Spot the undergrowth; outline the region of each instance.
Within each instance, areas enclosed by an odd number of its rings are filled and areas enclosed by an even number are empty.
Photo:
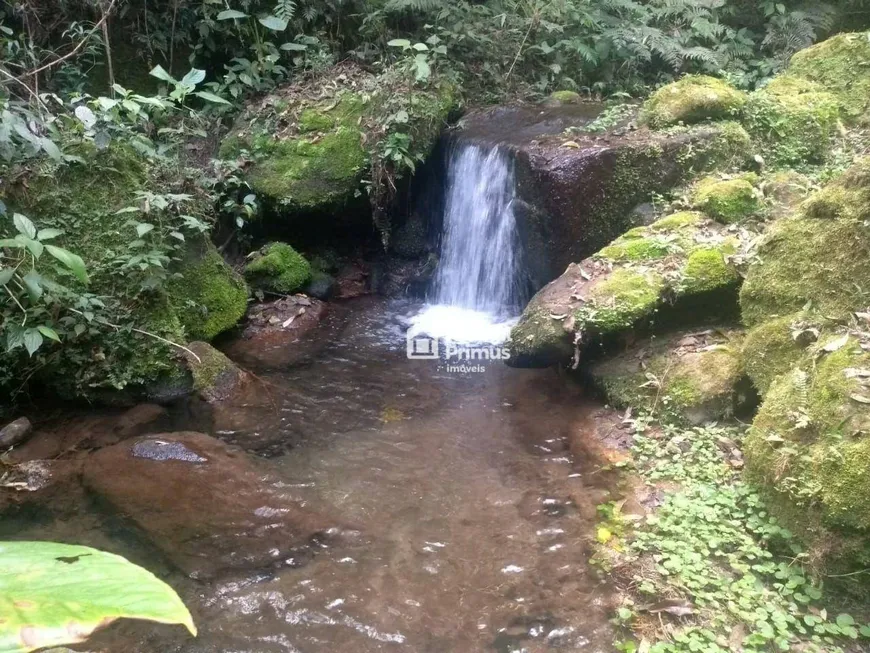
[[[655,509],[642,518],[623,514],[618,503],[599,508],[604,521],[598,528],[599,561],[611,570],[623,595],[616,620],[626,633],[616,647],[627,653],[642,651],[650,653],[801,651],[834,653],[855,650],[856,640],[870,638],[870,625],[859,624],[854,617],[834,607],[838,600],[805,568],[806,554],[788,531],[769,515],[760,496],[741,477],[743,428],[712,425],[688,430],[659,426],[643,419],[634,421],[635,434],[632,449],[636,470],[649,489]]]

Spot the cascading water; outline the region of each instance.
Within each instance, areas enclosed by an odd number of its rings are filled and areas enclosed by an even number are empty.
[[[515,186],[512,164],[507,155],[497,147],[487,148],[465,142],[454,147],[449,160],[445,210],[443,220],[442,253],[430,303],[414,321],[414,330],[432,336],[467,342],[501,342],[506,338],[524,299],[520,282],[520,246],[513,209]]]

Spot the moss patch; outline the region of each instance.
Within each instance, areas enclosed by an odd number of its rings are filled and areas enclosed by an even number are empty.
[[[727,224],[737,222],[754,214],[761,206],[755,189],[750,182],[743,178],[729,179],[722,180],[710,177],[700,181],[696,186],[692,195],[692,202],[695,208],[701,210],[718,221]]]
[[[582,99],[579,93],[568,90],[559,90],[561,91],[556,91],[551,94],[548,99],[548,104],[553,105],[576,104],[580,103],[581,99]]]
[[[611,245],[599,251],[596,256],[603,259],[613,261],[643,261],[664,258],[669,253],[669,247],[666,242],[652,238],[620,238]]]
[[[237,324],[244,316],[247,309],[248,289],[242,278],[229,267],[211,242],[205,242],[198,251],[192,250],[180,267],[181,279],[172,281],[167,288],[170,302],[184,327],[188,339],[204,340],[209,341]]]
[[[859,160],[839,178],[809,198],[803,208],[804,214],[809,218],[828,220],[837,219],[842,219],[850,221],[863,221],[870,220],[870,158],[865,157]]]
[[[764,395],[774,381],[780,376],[789,372],[804,354],[806,343],[801,344],[801,340],[795,332],[803,317],[799,312],[764,322],[749,330],[745,339],[743,352],[744,366],[748,375],[759,392]]]
[[[284,243],[270,243],[246,266],[245,275],[254,286],[261,289],[284,294],[296,292],[305,286],[311,278],[311,267],[308,261],[288,244]]]
[[[638,271],[623,269],[617,269],[606,279],[591,289],[591,302],[577,311],[576,318],[582,324],[594,327],[601,334],[621,331],[632,327],[640,319],[651,316],[658,304],[665,285],[663,277],[652,271]]]
[[[751,94],[744,112],[744,123],[752,137],[757,142],[761,153],[767,163],[774,167],[823,162],[831,150],[833,138],[836,132],[840,113],[839,105],[836,97],[817,84],[794,76],[781,76],[776,78],[767,86]]]
[[[710,119],[724,119],[738,114],[746,101],[746,95],[723,80],[706,76],[687,76],[678,81],[663,87],[654,93],[645,103],[642,112],[642,120],[654,128],[664,128],[681,122],[687,124],[695,123]]]
[[[819,84],[835,95],[842,106],[847,117],[854,119],[864,114],[870,106],[870,44],[865,33],[840,34],[799,52],[793,56],[787,71],[791,75],[803,78]]]
[[[828,220],[798,218],[779,221],[770,228],[757,253],[759,260],[750,267],[740,295],[741,308],[744,321],[749,327],[775,317],[782,317],[799,311],[809,303],[812,309],[828,317],[840,317],[867,305],[870,288],[870,235],[863,224],[849,220]]]
[[[659,339],[643,341],[615,357],[594,365],[589,373],[596,386],[603,391],[612,404],[619,408],[632,407],[654,415],[663,421],[682,424],[699,424],[733,415],[739,393],[738,386],[743,376],[740,355],[740,333],[736,331],[716,332],[711,330],[693,334],[677,333]]]
[[[735,284],[739,281],[739,276],[734,266],[727,263],[722,248],[698,248],[690,254],[683,272],[683,278],[681,286],[683,292],[689,294],[698,294],[723,288]]]

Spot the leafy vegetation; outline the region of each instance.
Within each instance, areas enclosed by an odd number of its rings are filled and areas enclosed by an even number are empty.
[[[600,511],[607,520],[599,529],[600,561],[608,566],[623,588],[623,601],[616,620],[630,633],[618,647],[624,652],[648,651],[656,653],[797,650],[833,653],[849,649],[851,640],[870,637],[870,625],[862,625],[830,600],[824,586],[805,570],[807,555],[788,530],[772,517],[760,495],[741,478],[743,429],[713,425],[691,429],[655,425],[646,418],[634,420],[633,460],[642,479],[663,494],[657,508],[642,518],[626,515],[611,504]]]
[[[197,631],[190,613],[173,590],[149,572],[116,555],[86,547],[48,542],[2,542],[0,546],[0,614],[5,615],[0,624],[0,650],[10,653],[20,653],[85,641],[94,631],[120,618],[140,619],[163,623],[184,625],[193,636]]]

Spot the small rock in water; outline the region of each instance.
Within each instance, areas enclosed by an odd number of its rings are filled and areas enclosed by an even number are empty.
[[[207,459],[198,455],[179,442],[171,442],[155,439],[138,441],[133,445],[132,450],[134,457],[159,461],[176,460],[187,462],[196,463],[206,462]]]
[[[0,430],[0,449],[6,449],[21,444],[26,441],[32,432],[32,425],[28,418],[22,417],[12,422]]]

